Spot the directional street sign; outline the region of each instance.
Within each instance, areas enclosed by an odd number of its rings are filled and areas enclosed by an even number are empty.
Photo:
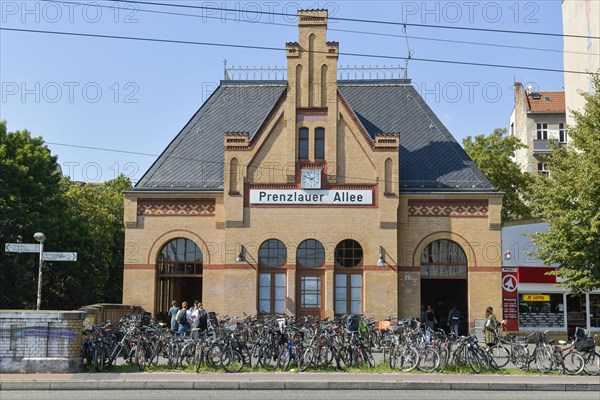
[[[40,245],[37,243],[5,243],[5,252],[28,253],[39,253],[40,249]]]
[[[43,255],[43,260],[46,261],[77,261],[77,253],[75,252],[44,252]]]

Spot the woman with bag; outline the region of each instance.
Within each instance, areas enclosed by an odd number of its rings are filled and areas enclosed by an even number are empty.
[[[500,325],[505,323],[504,319],[500,324],[496,317],[493,313],[493,309],[490,305],[486,310],[484,328],[484,335],[486,344],[490,347],[494,346],[497,333],[497,330]]]

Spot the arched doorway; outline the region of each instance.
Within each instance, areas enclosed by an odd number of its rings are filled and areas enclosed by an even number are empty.
[[[262,315],[277,314],[285,314],[286,310],[287,286],[287,276],[286,269],[282,268],[287,264],[287,249],[284,243],[277,239],[269,239],[262,243],[259,249],[258,264],[259,264],[258,295],[258,313]]]
[[[468,295],[467,268],[468,264],[466,255],[462,248],[457,243],[450,240],[435,240],[425,247],[421,255],[420,265],[421,273],[421,305],[431,305],[438,321],[437,327],[448,331],[448,314],[453,305],[456,305],[461,314],[461,321],[459,327],[459,334],[466,334],[468,330]]]
[[[157,303],[156,310],[157,318],[163,320],[167,320],[166,314],[171,305],[171,300],[177,300],[179,307],[182,301],[186,301],[191,304],[196,300],[202,301],[203,256],[199,247],[191,240],[183,238],[178,238],[170,241],[163,246],[157,258]]]

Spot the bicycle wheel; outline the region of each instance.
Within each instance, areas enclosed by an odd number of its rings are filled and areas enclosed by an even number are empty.
[[[192,342],[188,342],[190,343],[185,344],[181,350],[180,355],[180,363],[183,367],[187,367],[191,365],[193,365],[194,361],[195,352],[196,348],[196,344]]]
[[[497,344],[490,349],[490,355],[496,368],[501,368],[505,367],[508,363],[510,359],[510,351],[502,344]]]
[[[204,347],[202,343],[198,343],[195,348],[194,359],[194,370],[198,373],[202,365],[204,357]]]
[[[549,348],[545,347],[538,347],[534,352],[534,360],[536,367],[540,372],[545,373],[550,372],[553,366],[553,352]]]
[[[479,353],[476,349],[469,349],[467,353],[467,361],[472,370],[477,374],[481,373],[484,367],[484,362],[481,358],[480,354]]]
[[[420,371],[425,372],[432,372],[438,367],[440,358],[436,350],[432,348],[427,348],[419,351],[419,361],[417,366]]]
[[[105,364],[105,352],[103,347],[101,346],[95,346],[94,350],[93,361],[93,365],[95,369],[97,372],[101,372],[104,370]]]
[[[244,365],[244,358],[240,352],[231,348],[229,348],[221,353],[220,360],[221,365],[226,372],[233,373],[240,372]]]
[[[220,362],[220,357],[223,350],[222,345],[219,343],[213,343],[208,350],[207,357],[207,359],[209,363],[213,368],[217,368],[219,366]]]
[[[312,362],[315,367],[322,366],[330,366],[333,362],[334,357],[333,355],[333,351],[331,347],[327,345],[324,345],[319,348],[319,352],[315,356]]]
[[[395,364],[397,368],[404,372],[408,372],[415,369],[419,363],[419,354],[415,348],[411,347],[403,347],[398,353]]]
[[[519,344],[513,346],[512,350],[511,359],[514,365],[522,371],[526,373],[529,369],[530,359],[527,347]]]
[[[584,371],[589,375],[596,376],[600,375],[600,354],[594,351],[587,352],[583,355],[584,361]]]
[[[442,346],[438,352],[440,356],[440,361],[437,370],[439,373],[443,372],[448,364],[450,353],[448,348],[444,346]]]
[[[278,360],[277,364],[278,368],[286,370],[289,368],[291,361],[291,350],[289,350],[287,346],[283,346],[279,352],[278,356]]]
[[[580,354],[574,352],[570,352],[572,353],[567,354],[563,357],[562,362],[564,368],[564,372],[570,375],[576,375],[582,372],[585,366],[585,362],[583,358]]]
[[[259,362],[262,367],[270,371],[274,371],[277,367],[278,359],[278,352],[277,347],[269,345],[262,345],[259,350]]]
[[[299,356],[298,363],[298,368],[303,372],[307,370],[309,368],[313,361],[314,357],[314,351],[312,347],[308,347],[308,348],[304,350],[302,354]]]
[[[179,346],[178,342],[174,341],[172,341],[172,342],[168,344],[167,357],[167,364],[169,368],[173,368],[177,367],[179,360]]]
[[[146,351],[143,346],[136,346],[132,349],[133,355],[133,359],[140,371],[144,371],[145,370],[147,366]]]

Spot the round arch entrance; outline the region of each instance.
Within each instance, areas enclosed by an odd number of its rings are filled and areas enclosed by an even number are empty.
[[[186,301],[191,304],[196,300],[202,301],[203,256],[201,251],[194,241],[184,238],[176,238],[166,243],[162,248],[157,257],[157,286],[156,309],[157,319],[167,321],[167,314],[168,310],[171,306],[171,301],[174,300],[178,302],[178,306],[181,306],[181,302]]]
[[[432,242],[424,248],[420,258],[421,281],[421,305],[432,305],[438,323],[437,328],[441,328],[448,332],[448,314],[451,308],[456,305],[461,314],[461,320],[459,326],[459,334],[466,334],[468,330],[467,322],[468,318],[468,264],[465,252],[455,241],[440,239]]]

